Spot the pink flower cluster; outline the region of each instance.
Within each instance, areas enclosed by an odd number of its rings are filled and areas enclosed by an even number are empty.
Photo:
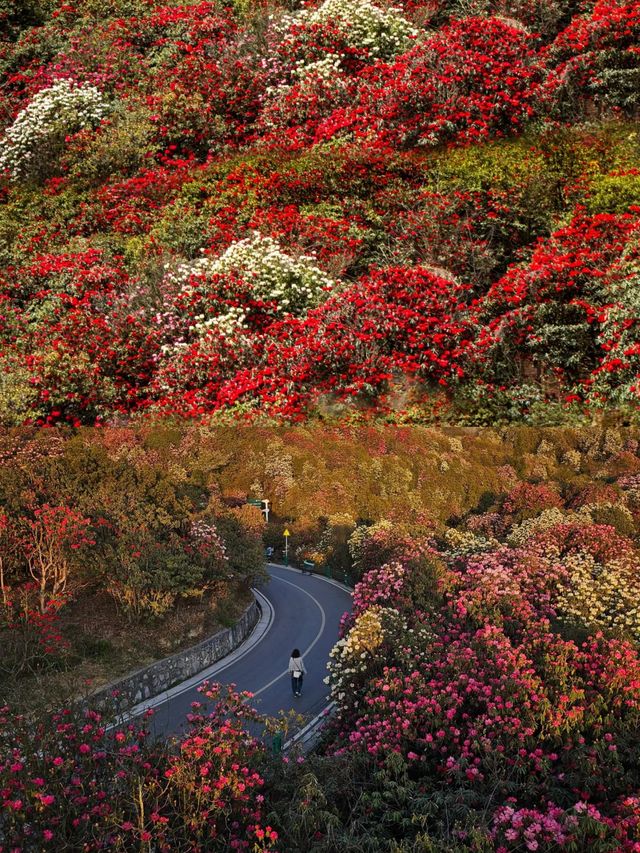
[[[405,566],[400,583],[394,564],[369,571],[356,589],[355,612],[382,602],[408,615],[403,634],[381,645],[387,659],[372,663],[357,695],[341,695],[332,751],[339,755],[358,751],[382,766],[390,752],[404,757],[414,772],[439,789],[466,791],[494,815],[487,833],[500,851],[551,850],[607,838],[621,851],[636,851],[639,746],[634,733],[640,723],[640,656],[632,642],[596,633],[579,642],[557,633],[557,590],[567,583],[566,561],[581,553],[603,561],[628,554],[633,544],[610,527],[566,523],[535,531],[524,545],[450,559],[446,583],[440,589],[441,606],[426,605],[416,597],[420,561]],[[559,511],[562,503],[546,486],[514,489],[497,515],[504,533],[521,513]]]

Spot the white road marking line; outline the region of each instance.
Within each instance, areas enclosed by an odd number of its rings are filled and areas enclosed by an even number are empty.
[[[251,637],[245,641],[246,645],[239,654],[234,656],[234,652],[187,680],[135,706],[123,715],[116,725],[120,725],[139,715],[145,711],[165,704],[172,699],[192,689],[198,685],[228,668],[236,663],[252,651],[264,638],[271,628],[275,620],[275,608],[266,596],[257,590],[253,593],[262,600],[263,607],[267,609],[269,614],[266,628],[258,638],[251,641]]]
[[[312,599],[319,609],[322,617],[320,629],[311,644],[304,650],[303,657],[308,654],[317,643],[323,634],[326,623],[326,614],[321,604],[313,595],[296,584],[274,575],[271,580],[278,580],[284,583],[292,586]],[[284,671],[258,690],[253,692],[254,697],[265,691],[279,680],[288,674],[288,669],[285,669]]]

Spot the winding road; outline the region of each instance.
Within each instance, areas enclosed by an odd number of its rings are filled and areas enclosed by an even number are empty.
[[[301,571],[269,563],[270,581],[257,589],[257,596],[262,608],[262,618],[248,639],[234,652],[198,675],[134,709],[133,716],[153,706],[152,730],[158,737],[181,733],[192,702],[203,699],[197,688],[204,680],[235,684],[237,689],[251,691],[254,695],[253,705],[263,714],[275,715],[280,711],[294,709],[310,719],[321,713],[328,703],[328,689],[323,680],[327,674],[326,666],[330,651],[337,639],[339,623],[343,613],[351,608],[351,595],[343,586],[319,576],[302,575]],[[301,650],[307,671],[301,697],[293,697],[287,669],[290,653],[295,646]]]

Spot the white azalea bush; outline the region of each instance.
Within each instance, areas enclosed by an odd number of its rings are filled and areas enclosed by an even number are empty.
[[[354,72],[363,65],[382,60],[390,60],[410,49],[418,35],[418,30],[394,7],[377,5],[367,0],[326,0],[315,8],[308,7],[293,15],[285,15],[275,25],[274,39],[277,45],[271,58],[270,67],[271,84],[267,87],[259,127],[265,136],[295,127],[294,139],[314,143],[317,124],[331,115],[335,110],[346,106],[353,97]]]
[[[434,636],[430,628],[420,623],[413,625],[401,611],[393,607],[374,604],[355,614],[350,630],[333,647],[327,667],[329,674],[324,680],[330,687],[330,694],[340,710],[359,705],[358,697],[364,684],[390,666],[397,665],[402,670],[415,666],[414,650],[417,642],[420,648],[428,648]],[[389,596],[393,600],[393,591]]]
[[[212,310],[211,314],[198,313],[193,316],[189,331],[199,336],[214,328],[228,335],[246,325],[246,309],[243,305],[229,304],[238,290],[232,286],[225,295],[224,284],[228,277],[231,282],[244,282],[251,300],[268,304],[276,315],[299,315],[321,303],[335,286],[334,281],[315,265],[315,257],[304,255],[295,257],[285,253],[274,239],[255,233],[250,237],[234,243],[218,258],[205,257],[193,263],[182,265],[168,275],[169,283],[179,294],[179,303],[204,305],[208,302]]]
[[[348,80],[341,67],[341,59],[338,54],[329,53],[322,58],[308,63],[300,59],[290,73],[283,71],[278,84],[267,88],[265,103],[260,119],[259,125],[262,131],[267,134],[292,126],[306,128],[310,134],[316,124],[308,120],[311,115],[317,120],[326,117],[339,107],[348,104],[349,92]]]
[[[327,0],[315,9],[306,8],[294,16],[287,17],[284,22],[292,28],[304,28],[312,31],[316,28],[328,25],[341,33],[349,47],[367,51],[372,59],[389,59],[406,51],[417,34],[417,30],[402,15],[400,10],[394,7],[380,7],[366,0]]]
[[[604,627],[627,636],[632,636],[636,641],[640,640],[640,568],[634,554],[623,555],[603,563],[598,562],[588,553],[578,552],[567,557],[563,563],[568,575],[567,583],[560,588],[557,600],[557,608],[562,619],[582,624]]]
[[[391,611],[395,617],[399,613],[388,608],[383,608],[377,605],[366,609],[356,617],[353,625],[348,634],[337,642],[330,653],[330,659],[327,665],[330,674],[324,681],[331,686],[331,698],[341,705],[348,696],[352,696],[367,675],[377,650],[384,640],[383,616]]]
[[[110,111],[110,106],[104,94],[93,85],[78,85],[68,80],[58,80],[52,86],[37,93],[6,130],[0,145],[0,168],[8,170],[13,180],[36,176],[50,169],[63,149],[67,137],[81,130],[96,127]]]

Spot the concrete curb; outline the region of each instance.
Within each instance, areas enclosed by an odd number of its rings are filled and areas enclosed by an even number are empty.
[[[168,700],[189,690],[206,680],[210,680],[224,670],[235,663],[247,654],[260,642],[270,629],[274,618],[273,608],[267,598],[254,588],[253,592],[257,600],[257,605],[260,611],[260,616],[250,635],[232,651],[202,671],[164,691],[128,709],[120,718],[120,722],[136,717],[148,710],[162,704]]]
[[[304,727],[292,737],[284,743],[282,750],[286,752],[295,747],[299,747],[305,753],[313,749],[317,742],[321,734],[324,723],[331,716],[334,711],[336,706],[335,701],[332,701]]]
[[[125,708],[131,708],[162,695],[175,686],[181,685],[209,669],[238,648],[250,637],[260,622],[261,610],[254,595],[254,599],[234,625],[215,634],[195,645],[132,672],[114,682],[98,689],[85,698],[84,704],[93,706],[112,702],[114,698],[118,698]]]

